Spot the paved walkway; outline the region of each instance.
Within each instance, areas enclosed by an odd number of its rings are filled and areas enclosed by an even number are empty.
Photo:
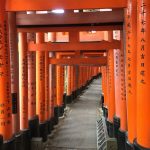
[[[62,120],[54,136],[50,141],[50,150],[96,150],[97,146],[96,131],[96,121],[100,99],[101,85],[101,81],[102,80],[98,79],[93,81],[93,82],[89,87],[75,102],[70,105],[69,106],[69,110],[67,114],[67,117]]]

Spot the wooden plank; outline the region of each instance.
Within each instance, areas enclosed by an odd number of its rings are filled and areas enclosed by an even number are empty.
[[[127,0],[6,0],[6,11],[31,11],[42,10],[59,9],[90,9],[107,8],[123,8],[127,7]]]
[[[81,54],[79,53],[78,56],[76,52],[58,52],[56,53],[62,57],[78,57],[82,56],[91,57],[97,57],[104,56],[104,52],[84,52]],[[76,51],[78,52],[80,51]]]
[[[107,25],[103,26],[103,25],[101,26],[74,26],[58,27],[31,27],[33,26],[25,27],[20,27],[16,30],[19,32],[63,32],[78,31],[93,31],[91,30],[98,31],[106,31],[119,30],[123,30],[123,26],[121,25],[109,25],[105,26]]]
[[[113,42],[104,41],[98,42],[86,42],[70,43],[43,43],[35,44],[34,42],[30,42],[28,45],[28,50],[31,51],[56,51],[54,52],[59,51],[80,51],[84,50],[88,51],[95,50],[104,50],[115,49],[119,49],[121,48],[121,44],[120,41],[116,40],[111,41]]]
[[[49,61],[50,64],[65,65],[101,65],[99,66],[104,65],[108,64],[107,63],[107,57],[100,57],[98,58],[64,58],[62,59],[50,58]]]
[[[62,14],[56,14],[52,13],[46,14],[29,14],[31,15],[26,14],[18,13],[16,17],[16,22],[17,26],[36,26],[43,25],[41,26],[56,25],[72,25],[89,24],[94,24],[111,23],[120,23],[124,22],[124,13],[123,9],[116,9],[116,10],[105,12],[90,12],[82,13],[84,12],[78,13],[70,13],[70,12]]]

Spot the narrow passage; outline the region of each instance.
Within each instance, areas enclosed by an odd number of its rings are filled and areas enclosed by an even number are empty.
[[[75,102],[69,105],[68,109],[67,117],[64,118],[61,122],[56,132],[50,141],[50,150],[96,150],[97,146],[96,129],[96,121],[98,113],[98,109],[100,105],[101,82],[100,78],[93,81],[93,83],[84,92],[79,98],[75,100]]]

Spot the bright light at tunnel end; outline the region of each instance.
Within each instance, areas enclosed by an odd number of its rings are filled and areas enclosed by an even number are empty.
[[[60,14],[64,13],[64,9],[55,9],[51,11],[53,12],[51,13],[55,13]]]

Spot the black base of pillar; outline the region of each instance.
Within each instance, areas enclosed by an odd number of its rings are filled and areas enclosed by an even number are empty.
[[[13,137],[12,139],[8,141],[4,141],[3,145],[3,149],[1,150],[15,150],[15,139]]]
[[[126,150],[134,150],[134,145],[132,144],[127,140],[126,141]]]
[[[104,105],[103,110],[103,114],[106,120],[108,117],[108,110]]]
[[[114,135],[118,140],[118,133],[120,126],[120,118],[119,118],[115,116],[113,120],[114,124]]]
[[[72,95],[67,95],[66,98],[67,104],[73,103],[72,102]]]
[[[53,118],[55,117],[51,118],[52,128],[53,131],[55,124],[55,118]]]
[[[0,149],[4,148],[3,147],[3,136],[0,135]]]
[[[66,103],[67,105],[66,98],[66,93],[64,93],[63,96],[63,104],[64,110],[66,107]]]
[[[104,107],[104,96],[105,95],[101,94],[101,102],[100,102],[102,106],[102,110]]]
[[[65,107],[61,106],[57,109],[59,109],[59,117],[62,117],[64,113],[64,108]]]
[[[0,134],[0,150],[2,150],[3,146],[3,138]]]
[[[49,119],[48,122],[48,134],[52,134],[51,133],[53,129],[53,126],[52,119]]]
[[[31,136],[30,131],[28,128],[27,130],[21,131],[21,139],[22,141],[21,150],[30,150],[31,144]],[[18,138],[18,140],[19,140],[19,139]]]
[[[39,137],[39,120],[38,116],[34,116],[36,117],[31,120],[29,120],[29,127],[31,135],[31,139],[33,137]]]
[[[134,150],[150,150],[150,148],[145,148],[139,145],[135,139],[134,142]]]
[[[83,86],[83,91],[87,90],[86,89],[86,85]]]
[[[121,150],[126,150],[126,132],[119,130],[118,131],[118,140],[117,138],[118,145],[118,149]]]
[[[54,110],[54,121],[55,125],[57,125],[59,121],[59,107],[55,107]]]
[[[22,150],[23,149],[22,146],[22,133],[19,133],[15,135],[15,150]]]
[[[47,121],[43,123],[41,123],[39,124],[40,130],[40,137],[42,137],[43,142],[47,141],[48,129],[48,122]]]
[[[79,89],[77,89],[76,92],[76,99],[80,94]]]
[[[113,138],[114,136],[114,132],[113,125],[114,127],[113,123],[107,120],[107,124],[106,122],[107,126],[108,134],[110,138]]]
[[[74,97],[76,100],[77,96],[77,90],[75,90],[74,93]]]
[[[82,93],[82,87],[80,87],[79,90],[79,95],[83,94]]]
[[[75,98],[75,91],[73,91],[72,94],[72,102]]]
[[[82,94],[84,90],[84,86],[82,86],[81,89],[81,94]]]

